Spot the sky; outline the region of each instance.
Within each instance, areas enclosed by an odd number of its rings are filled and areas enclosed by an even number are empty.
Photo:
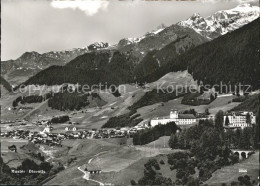
[[[159,25],[164,24],[169,26],[183,20],[185,20],[193,14],[198,13],[205,17],[210,15],[218,11],[233,8],[240,4],[249,2],[255,4],[258,2],[254,0],[209,0],[187,1],[153,1],[131,0],[120,1],[116,0],[17,0],[1,0],[2,5],[1,16],[2,19],[1,28],[2,33],[1,38],[1,60],[15,59],[21,56],[24,52],[35,51],[41,53],[76,48],[85,47],[95,42],[107,42],[111,44],[116,44],[121,38],[138,37],[143,35],[149,31],[155,30]]]

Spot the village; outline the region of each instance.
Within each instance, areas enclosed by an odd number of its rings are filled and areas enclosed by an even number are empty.
[[[1,121],[2,124],[8,124],[6,128],[9,130],[1,132],[1,137],[17,139],[25,139],[33,143],[38,144],[44,144],[50,146],[62,146],[61,143],[63,140],[70,139],[94,139],[117,138],[132,138],[134,134],[141,130],[155,127],[157,125],[164,125],[170,122],[175,122],[179,127],[192,125],[197,123],[201,120],[214,120],[216,116],[212,114],[206,115],[201,113],[197,113],[196,116],[192,114],[185,114],[181,113],[176,110],[172,109],[170,112],[169,116],[161,117],[157,117],[152,119],[146,123],[140,123],[134,127],[112,128],[91,129],[87,130],[78,129],[77,127],[78,123],[69,121],[70,126],[65,126],[64,131],[59,133],[53,132],[53,125],[50,120],[40,120],[31,124],[30,124],[25,120],[5,121]],[[256,116],[252,112],[242,111],[240,112],[228,112],[224,114],[223,122],[223,126],[225,130],[232,129],[232,130],[241,128],[242,129],[256,123]],[[42,131],[38,131],[25,129],[20,129],[22,127],[27,125],[36,126],[44,126],[44,129]],[[15,126],[20,126],[19,129],[12,129]]]

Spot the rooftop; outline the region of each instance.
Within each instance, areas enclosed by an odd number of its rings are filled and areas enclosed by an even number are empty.
[[[87,164],[86,166],[86,170],[89,171],[97,171],[102,169],[98,166],[98,165],[90,163],[91,164]]]
[[[237,116],[246,116],[249,112],[250,115],[254,115],[253,112],[241,111],[231,111],[233,112],[229,112],[225,114],[226,116],[230,115],[228,116],[232,115],[231,116],[235,114]]]

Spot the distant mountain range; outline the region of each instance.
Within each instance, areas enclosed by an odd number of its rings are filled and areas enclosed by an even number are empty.
[[[117,46],[117,48],[119,51],[124,53],[127,52],[136,57],[140,61],[149,52],[155,50],[160,50],[160,49],[174,41],[179,41],[178,47],[176,52],[179,53],[179,49],[185,51],[186,49],[187,43],[186,38],[182,46],[182,39],[183,37],[188,35],[190,39],[188,43],[192,43],[195,45],[201,44],[208,41],[208,39],[198,34],[192,29],[185,27],[177,25],[171,25],[171,26],[164,28],[162,28],[156,31],[147,33],[146,35],[139,38],[129,39],[130,38],[120,40]]]
[[[237,29],[259,17],[259,8],[248,4],[244,4],[230,10],[219,11],[212,15],[206,18],[201,17],[199,14],[195,14],[185,21],[169,26],[161,25],[157,30],[150,32],[143,36],[138,38],[127,38],[120,40],[118,44],[110,46],[108,43],[95,43],[87,47],[57,52],[50,52],[42,54],[35,52],[26,52],[19,58],[15,60],[11,60],[2,62],[2,73],[3,77],[12,84],[21,82],[45,84],[42,74],[47,75],[49,72],[56,73],[56,69],[63,70],[67,68],[76,69],[75,73],[80,72],[86,75],[76,74],[71,74],[73,70],[68,73],[74,76],[65,80],[74,82],[78,80],[81,82],[85,81],[90,82],[95,82],[99,80],[108,79],[117,83],[122,83],[142,78],[151,74],[179,56],[196,47],[213,39],[233,31]],[[65,81],[64,77],[60,80],[57,76],[56,80],[48,80],[46,84],[57,84]],[[97,72],[101,74],[97,79]],[[103,75],[104,71],[108,74]],[[60,67],[65,65],[64,69]],[[30,77],[34,77],[26,81]],[[37,81],[36,77],[40,78]]]
[[[49,66],[56,65],[62,66],[76,57],[86,53],[87,52],[89,52],[105,48],[109,46],[109,45],[110,44],[101,42],[102,43],[95,43],[83,48],[76,48],[71,50],[57,51],[53,51],[41,54],[37,52],[33,51],[34,52],[26,52],[21,56],[18,59],[14,60],[2,61],[1,64],[1,70],[2,76],[3,76],[12,84],[16,84],[21,83],[42,70],[48,68]]]

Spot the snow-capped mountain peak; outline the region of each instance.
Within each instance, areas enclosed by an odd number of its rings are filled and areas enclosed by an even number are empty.
[[[204,18],[199,14],[197,13],[193,14],[191,17],[184,21],[177,23],[179,25],[191,28],[193,29],[200,34],[210,39],[213,39],[229,32],[235,30],[248,23],[251,22],[259,17],[259,7],[255,6],[251,6],[250,4],[241,4],[234,8],[229,10],[222,10],[217,12],[211,16]]]
[[[156,35],[158,34],[166,28],[167,28],[167,26],[163,24],[162,24],[158,26],[157,29],[150,32],[148,32],[144,35],[140,37],[128,38],[121,39],[118,44],[119,48],[127,45],[134,44],[138,43],[145,38],[146,38],[150,36]]]
[[[108,48],[106,47],[111,46],[107,43],[103,42],[96,42],[88,46],[88,49],[91,50],[96,50],[104,48]]]

